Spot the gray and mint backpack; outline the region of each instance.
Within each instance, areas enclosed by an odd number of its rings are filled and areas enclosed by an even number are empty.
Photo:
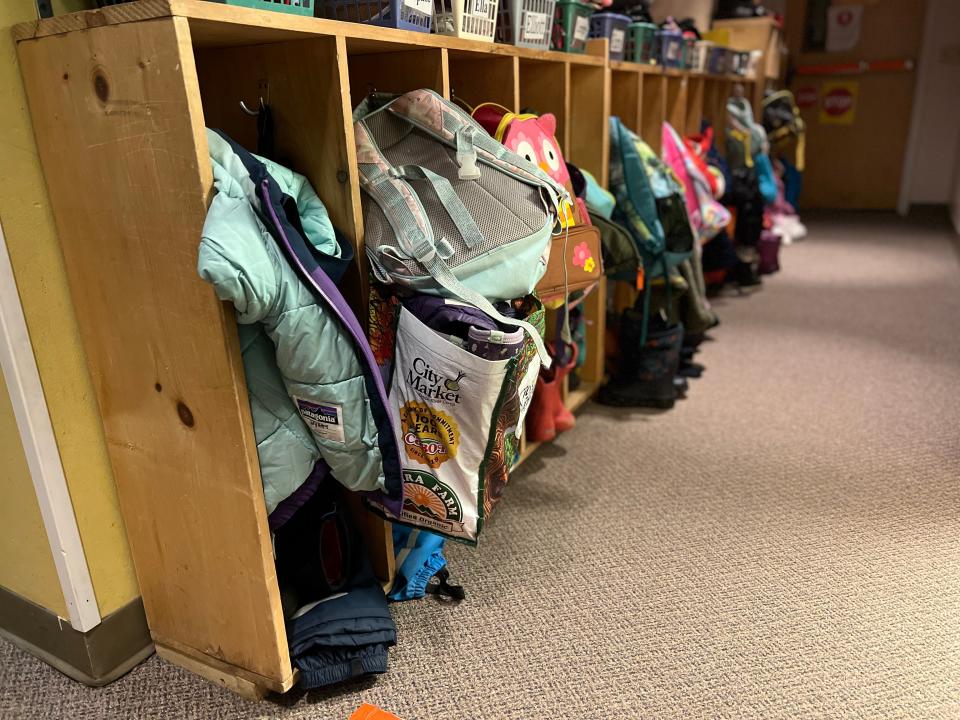
[[[366,250],[373,274],[380,282],[398,284],[419,292],[453,298],[472,304],[499,321],[523,327],[533,340],[545,365],[550,363],[541,335],[529,324],[501,315],[492,304],[530,294],[544,273],[561,201],[568,199],[568,192],[539,168],[500,144],[463,111],[430,90],[417,90],[398,96],[375,93],[367,97],[354,112],[354,125],[364,218]]]

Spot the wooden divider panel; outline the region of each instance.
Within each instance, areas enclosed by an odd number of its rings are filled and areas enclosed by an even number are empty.
[[[257,684],[283,691],[293,680],[273,560],[257,455],[232,308],[222,304],[196,273],[197,251],[212,183],[187,20],[170,18],[98,28],[20,43],[18,51],[76,313],[103,420],[105,435],[150,628],[156,643],[187,647],[198,655],[221,660]]]

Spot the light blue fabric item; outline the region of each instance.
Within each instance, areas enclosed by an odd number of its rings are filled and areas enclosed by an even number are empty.
[[[746,134],[749,138],[746,148],[743,142],[735,140],[734,133],[728,132],[728,153],[737,156],[740,161],[749,164],[745,154],[749,150],[755,171],[761,196],[766,204],[773,204],[777,198],[777,190],[773,167],[769,157],[769,143],[764,126],[755,121],[751,104],[744,98],[731,97],[727,104],[728,119],[732,129]]]
[[[428,582],[447,564],[443,551],[445,541],[443,537],[431,532],[398,524],[393,524],[393,539],[396,556],[396,576],[388,598],[393,601],[401,601],[421,598],[425,595]]]
[[[798,207],[800,194],[802,187],[802,173],[791,163],[784,159],[780,158],[785,170],[783,179],[785,198],[794,208]]]
[[[268,513],[302,484],[321,455],[338,481],[352,490],[372,490],[384,488],[382,461],[375,424],[371,416],[361,366],[351,340],[336,319],[320,304],[292,269],[257,213],[264,209],[248,170],[227,140],[213,130],[206,131],[217,193],[208,211],[199,250],[198,273],[214,286],[218,297],[235,305],[241,346]],[[342,258],[341,248],[323,204],[305,177],[263,158],[257,158],[288,197],[295,200],[297,218],[307,241],[326,259]],[[309,411],[321,407],[338,414],[339,425],[318,422]]]
[[[759,191],[764,200],[765,204],[771,204],[775,202],[777,198],[777,188],[772,165],[769,156],[765,153],[758,153],[754,158],[754,164],[758,182]]]
[[[592,174],[581,168],[580,170],[586,181],[586,196],[585,201],[589,211],[610,221],[616,202],[616,200],[612,193],[607,190],[600,185]]]

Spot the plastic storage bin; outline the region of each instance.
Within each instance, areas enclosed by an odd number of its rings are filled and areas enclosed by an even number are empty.
[[[316,15],[323,18],[362,23],[430,33],[433,14],[433,0],[316,0]]]
[[[552,36],[552,49],[566,52],[583,53],[586,47],[586,43],[590,29],[590,19],[594,12],[593,6],[574,0],[557,0],[555,8]]]
[[[693,68],[696,41],[696,37],[692,35],[688,35],[684,34],[683,40],[682,67],[688,69]]]
[[[609,12],[597,12],[590,18],[590,29],[589,38],[609,38],[609,58],[613,60],[623,60],[625,56],[627,47],[627,34],[631,21],[628,16]]]
[[[681,32],[676,30],[660,29],[657,34],[659,48],[660,62],[664,67],[675,68],[681,68],[683,64],[684,43],[684,39]]]
[[[651,23],[641,22],[633,22],[628,29],[628,37],[626,58],[634,62],[649,64],[656,64],[658,56],[657,49],[657,26]]]
[[[500,0],[497,28],[497,41],[518,46],[545,50],[550,48],[556,0]]]
[[[705,72],[707,50],[703,46],[703,41],[694,41],[691,47],[688,48],[687,68],[694,72]]]
[[[705,73],[709,71],[709,60],[711,53],[715,47],[713,42],[705,40],[701,40],[696,43],[695,57],[697,64],[693,69],[699,72]]]
[[[433,29],[435,33],[482,41],[492,41],[495,35],[499,0],[434,0],[434,8]]]
[[[712,74],[719,75],[727,74],[729,72],[728,65],[728,49],[722,46],[714,46],[710,51],[707,63],[708,72]]]

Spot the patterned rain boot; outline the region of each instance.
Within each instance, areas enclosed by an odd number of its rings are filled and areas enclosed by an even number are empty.
[[[667,326],[652,319],[649,324],[646,345],[640,346],[643,316],[641,311],[629,309],[622,314],[620,341],[622,351],[620,371],[599,391],[598,400],[602,404],[624,407],[650,407],[664,409],[672,408],[677,397],[677,389],[674,382],[679,363],[679,355],[683,333],[682,324]]]

